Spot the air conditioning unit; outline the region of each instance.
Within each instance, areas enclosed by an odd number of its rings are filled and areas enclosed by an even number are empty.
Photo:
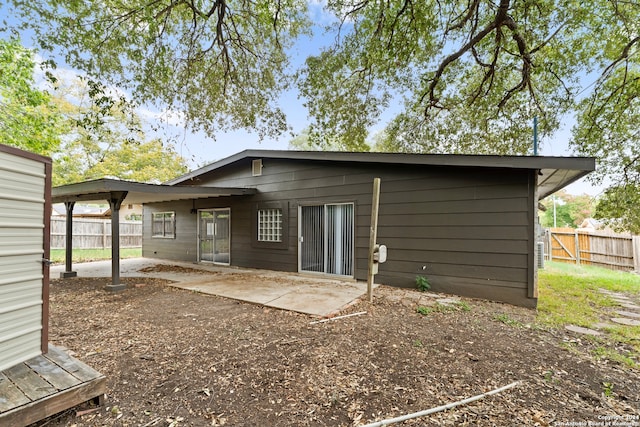
[[[545,256],[544,252],[545,246],[544,242],[537,242],[536,245],[536,255],[537,267],[540,269],[544,269],[544,256]]]

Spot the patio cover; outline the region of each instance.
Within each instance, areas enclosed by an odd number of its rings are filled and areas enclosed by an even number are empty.
[[[120,206],[124,200],[132,204],[137,204],[181,200],[191,200],[214,197],[250,195],[257,193],[254,188],[176,186],[144,183],[106,178],[56,187],[52,189],[52,203],[64,203],[66,208],[66,231],[65,272],[61,273],[61,277],[75,277],[76,273],[72,271],[72,217],[74,204],[79,201],[98,201],[105,200],[109,203],[112,214],[111,222],[112,230],[112,283],[107,288],[114,291],[121,290],[125,288],[120,282],[119,214]]]

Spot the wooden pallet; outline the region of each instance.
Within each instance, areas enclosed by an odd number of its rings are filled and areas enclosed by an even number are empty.
[[[38,356],[28,360],[4,371],[0,372],[0,426],[26,426],[90,400],[94,400],[101,405],[106,388],[106,380],[103,375],[81,362],[71,357],[60,349],[50,344],[47,354]]]

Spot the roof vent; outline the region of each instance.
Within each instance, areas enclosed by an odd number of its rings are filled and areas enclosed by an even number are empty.
[[[262,159],[257,159],[252,161],[252,176],[261,176],[262,174],[262,170],[263,166],[262,163]]]

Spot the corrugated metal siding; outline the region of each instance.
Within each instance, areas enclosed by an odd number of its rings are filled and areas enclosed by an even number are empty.
[[[15,155],[10,153],[0,152],[0,371],[17,364],[41,353],[43,287],[42,260],[44,251],[44,241],[45,165],[40,162]]]

